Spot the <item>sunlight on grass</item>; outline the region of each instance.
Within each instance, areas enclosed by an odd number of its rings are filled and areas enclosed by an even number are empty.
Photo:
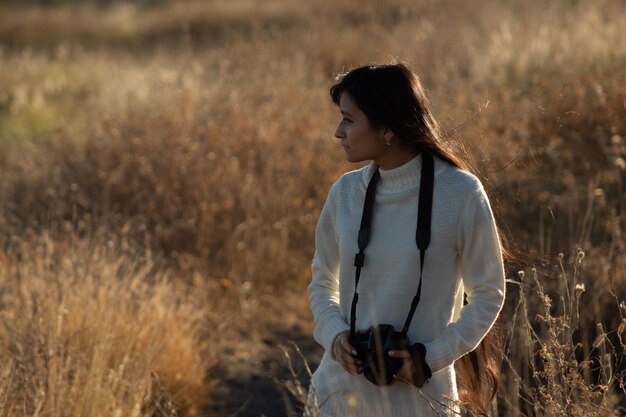
[[[626,289],[626,162],[626,43],[622,42],[626,13],[620,0],[498,1],[317,0],[229,1],[82,2],[58,0],[45,7],[36,0],[0,3],[0,358],[0,414],[10,416],[156,416],[157,408],[167,415],[200,415],[210,392],[220,381],[207,376],[215,361],[236,340],[225,328],[245,329],[251,316],[267,324],[267,300],[300,299],[309,279],[315,224],[330,184],[355,165],[345,163],[332,133],[339,118],[327,94],[334,77],[351,66],[402,58],[413,64],[429,88],[435,111],[456,147],[467,152],[490,195],[496,214],[508,235],[533,258],[508,267],[509,295],[502,319],[511,330],[498,405],[501,416],[609,415],[624,402],[622,360]],[[259,349],[251,343],[241,355],[253,357]],[[207,344],[217,328],[224,339]],[[306,387],[290,386],[302,395]]]

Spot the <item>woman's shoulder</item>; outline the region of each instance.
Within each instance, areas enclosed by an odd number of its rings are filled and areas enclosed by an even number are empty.
[[[483,186],[480,180],[477,176],[470,172],[454,166],[444,161],[437,159],[435,167],[435,183],[446,189],[449,193],[457,198],[465,196],[469,196],[475,193],[483,190]]]
[[[373,174],[374,168],[372,163],[371,163],[360,168],[343,173],[333,184],[331,187],[331,191],[338,192],[346,192],[351,190],[363,188]]]
[[[372,164],[370,164],[357,169],[343,173],[330,187],[327,198],[327,203],[336,208],[339,205],[343,205],[343,203],[355,200],[356,201],[364,192],[368,174],[371,178]]]

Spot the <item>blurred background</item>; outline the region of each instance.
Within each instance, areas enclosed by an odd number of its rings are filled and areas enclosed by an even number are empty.
[[[146,0],[142,1],[0,0],[0,416],[296,416],[308,382],[304,359],[314,368],[322,352],[312,339],[312,322],[306,293],[314,247],[315,224],[330,185],[346,170],[359,168],[345,162],[333,134],[339,115],[327,92],[336,76],[354,66],[403,59],[424,78],[435,113],[456,149],[472,158],[473,170],[485,184],[514,256],[507,265],[508,297],[502,316],[506,354],[496,408],[499,416],[606,416],[624,413],[624,354],[626,339],[626,41],[626,3],[620,0],[385,0]]]

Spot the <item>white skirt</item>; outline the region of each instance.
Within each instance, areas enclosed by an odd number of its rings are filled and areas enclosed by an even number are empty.
[[[320,365],[313,375],[305,417],[321,416],[330,417],[444,417],[460,416],[454,366],[449,366],[434,374],[428,383],[420,389],[400,381],[390,386],[377,386],[368,381],[363,375],[354,376],[347,372],[335,361],[328,354],[324,354]]]

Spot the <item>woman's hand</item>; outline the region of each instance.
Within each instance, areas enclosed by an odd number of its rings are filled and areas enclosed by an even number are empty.
[[[389,352],[389,357],[396,358],[403,360],[403,364],[395,375],[396,378],[419,388],[426,384],[432,376],[431,370],[425,359],[426,355],[426,349],[424,345],[420,343],[411,344],[406,350],[393,350]]]
[[[393,358],[403,359],[403,364],[395,375],[396,379],[412,384],[415,372],[415,367],[412,360],[409,350],[389,350],[389,356]]]
[[[355,357],[357,352],[349,343],[349,331],[345,331],[336,336],[332,346],[332,358],[336,361],[348,372],[353,375],[360,375],[363,371],[363,363]]]

